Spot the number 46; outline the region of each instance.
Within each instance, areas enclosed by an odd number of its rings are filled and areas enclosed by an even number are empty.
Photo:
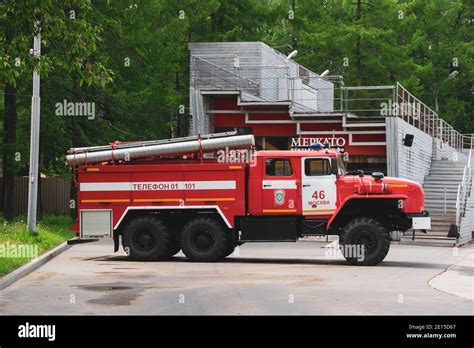
[[[317,199],[325,199],[325,191],[323,190],[319,191],[315,191],[313,195],[312,194],[312,198]]]

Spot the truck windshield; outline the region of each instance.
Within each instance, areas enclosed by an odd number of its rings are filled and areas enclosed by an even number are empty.
[[[337,156],[338,172],[339,175],[344,175],[346,174],[346,170],[344,161],[342,160],[342,156]]]

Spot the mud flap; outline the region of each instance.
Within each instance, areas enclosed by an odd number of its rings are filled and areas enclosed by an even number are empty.
[[[120,239],[119,234],[118,232],[114,230],[113,233],[114,248],[114,252],[117,252],[119,249],[120,242],[119,237]]]

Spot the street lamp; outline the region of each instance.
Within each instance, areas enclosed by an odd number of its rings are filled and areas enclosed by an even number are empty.
[[[292,59],[293,58],[298,54],[298,50],[294,50],[285,58],[288,60]]]
[[[36,234],[37,205],[38,193],[38,171],[39,151],[40,129],[40,77],[37,66],[33,72],[33,88],[31,114],[31,125],[30,148],[29,184],[28,197],[28,206],[27,225],[28,231],[32,234]],[[37,33],[34,39],[33,55],[39,58],[41,54],[41,37],[39,23],[36,21],[35,26]]]

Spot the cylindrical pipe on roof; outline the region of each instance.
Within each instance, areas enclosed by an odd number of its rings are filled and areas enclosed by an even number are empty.
[[[193,153],[199,151],[199,140],[194,140],[185,142],[133,147],[118,149],[113,149],[101,151],[73,153],[66,156],[66,162],[70,165],[80,165],[88,163],[97,163],[115,160],[123,160],[127,158],[129,160],[158,156],[178,155],[180,154]],[[242,148],[249,148],[255,145],[254,135],[241,135],[235,136],[219,138],[205,139],[201,140],[201,147],[204,152],[216,151],[227,148],[231,149]]]

